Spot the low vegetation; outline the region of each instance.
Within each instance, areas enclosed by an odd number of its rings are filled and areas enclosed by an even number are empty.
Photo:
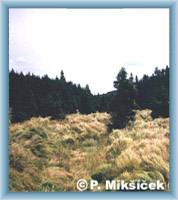
[[[10,134],[9,141],[10,157],[9,187],[10,191],[41,191],[45,192],[62,191],[77,191],[76,184],[79,179],[83,178],[87,180],[93,179],[98,180],[102,190],[104,190],[104,183],[106,179],[125,180],[129,181],[134,180],[140,180],[149,182],[159,180],[165,183],[166,189],[168,191],[169,175],[169,118],[160,118],[152,119],[150,110],[143,110],[141,111],[135,111],[135,117],[134,121],[130,121],[126,128],[122,129],[114,129],[110,132],[107,127],[111,122],[111,116],[106,113],[96,113],[85,115],[79,113],[68,115],[62,120],[52,120],[49,118],[33,118],[22,123],[18,123],[10,124],[9,133]]]

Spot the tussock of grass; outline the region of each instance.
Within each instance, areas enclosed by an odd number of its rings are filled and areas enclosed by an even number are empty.
[[[151,111],[146,110],[144,111],[137,111],[135,116],[135,120],[130,127],[122,130],[122,136],[126,137],[126,141],[133,140],[127,146],[127,148],[123,149],[120,154],[119,153],[114,161],[116,164],[121,174],[116,178],[121,179],[131,180],[134,179],[140,179],[140,177],[146,181],[150,180],[151,181],[156,181],[156,179],[162,180],[168,188],[169,170],[169,119],[163,119],[159,118],[154,120],[151,117]],[[115,135],[116,140],[121,137],[121,134],[117,134],[113,132],[110,136],[112,140]],[[114,143],[110,146],[114,145]],[[128,132],[125,134],[123,133]]]
[[[46,192],[61,191],[77,191],[76,183],[79,179],[83,178],[87,180],[94,179],[98,180],[103,191],[105,179],[128,180],[141,180],[149,182],[159,180],[163,181],[168,189],[169,175],[169,119],[161,119],[163,118],[152,119],[150,110],[143,111],[136,111],[135,120],[129,123],[125,129],[115,129],[110,133],[107,128],[110,123],[110,115],[106,113],[95,113],[87,115],[75,114],[69,115],[63,120],[50,120],[50,118],[33,118],[23,123],[11,124],[9,128],[10,166],[10,172],[9,176],[10,182],[9,189],[12,191],[42,191]]]

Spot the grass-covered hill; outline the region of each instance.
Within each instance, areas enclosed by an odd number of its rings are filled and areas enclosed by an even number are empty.
[[[125,129],[116,129],[109,133],[107,126],[110,124],[110,115],[106,113],[95,113],[87,115],[83,115],[78,113],[69,115],[63,120],[51,120],[48,118],[36,118],[20,123],[11,124],[9,129],[10,167],[10,180],[9,187],[10,191],[77,191],[76,184],[79,179],[83,178],[87,180],[94,179],[98,180],[103,191],[104,185],[106,179],[124,180],[141,180],[149,182],[159,180],[163,181],[168,188],[169,178],[169,118],[163,118],[151,119],[151,110],[144,110],[142,111],[136,111],[135,120],[128,125]]]

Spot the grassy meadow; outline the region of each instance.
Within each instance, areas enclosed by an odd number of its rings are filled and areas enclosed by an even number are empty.
[[[111,116],[107,113],[94,113],[87,115],[83,115],[79,113],[67,115],[64,120],[50,120],[50,118],[33,118],[22,123],[11,123],[9,129],[9,156],[10,160],[9,183],[9,191],[40,191],[44,192],[65,191],[77,191],[76,184],[78,180],[82,178],[87,180],[94,179],[98,180],[101,190],[104,191],[105,179],[126,180],[142,180],[148,182],[159,180],[165,183],[167,191],[169,180],[169,118],[157,118],[153,120],[151,116],[151,110],[143,110],[141,111],[135,111],[135,117],[134,121],[130,122],[126,128],[122,129],[116,129],[109,131],[108,127],[111,122]]]

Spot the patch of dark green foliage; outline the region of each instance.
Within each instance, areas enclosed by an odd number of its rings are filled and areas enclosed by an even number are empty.
[[[9,104],[11,110],[10,113],[11,122],[19,122],[27,120],[33,117],[39,116],[44,117],[51,116],[51,119],[64,119],[66,114],[79,112],[83,114],[87,114],[98,111],[99,112],[107,112],[112,114],[112,123],[111,128],[122,128],[126,126],[127,122],[133,118],[134,114],[133,109],[152,109],[152,117],[169,117],[169,66],[165,67],[167,68],[159,70],[157,67],[151,76],[144,75],[139,81],[137,76],[134,78],[132,74],[128,77],[125,68],[121,68],[114,82],[114,86],[115,90],[104,94],[93,95],[90,90],[88,84],[84,88],[71,82],[66,81],[63,70],[61,71],[60,78],[51,79],[47,75],[40,77],[29,73],[25,75],[22,73],[19,74],[12,69],[9,75]]]

